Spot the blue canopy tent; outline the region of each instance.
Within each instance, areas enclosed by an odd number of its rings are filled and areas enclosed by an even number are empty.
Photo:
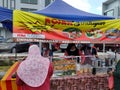
[[[11,32],[12,30],[12,21],[13,11],[12,10],[1,7],[0,8],[0,23],[2,23],[4,28],[6,28],[10,30]]]
[[[35,13],[45,15],[50,17],[66,20],[75,21],[79,22],[77,21],[88,21],[99,20],[114,19],[113,17],[110,17],[99,15],[94,14],[90,13],[80,10],[77,9],[71,6],[65,2],[61,0],[55,0],[54,2],[49,5],[44,9],[33,12]]]

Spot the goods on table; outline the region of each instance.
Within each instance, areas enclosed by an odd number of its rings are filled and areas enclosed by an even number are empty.
[[[68,59],[64,58],[62,58],[56,57],[58,58],[53,58],[54,72],[55,76],[59,76],[70,75],[75,75],[88,74],[92,74],[92,66],[87,64],[86,65],[82,65],[76,61],[78,60],[74,58],[75,59],[71,58],[66,58]]]
[[[53,58],[53,62],[55,74],[58,76],[62,75],[60,76],[67,75],[72,75],[76,74],[76,60],[69,59],[65,59],[61,58],[63,59],[57,58]]]
[[[77,69],[77,75],[86,74],[92,74],[92,66],[87,64],[85,65],[80,65],[79,69]]]

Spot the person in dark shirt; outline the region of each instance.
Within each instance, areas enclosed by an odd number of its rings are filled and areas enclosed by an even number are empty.
[[[80,57],[81,55],[81,64],[83,64],[85,60],[85,58],[81,51],[78,49],[74,43],[70,43],[69,45],[68,43],[68,46],[66,50],[65,51],[65,56],[78,56],[77,59],[76,57],[78,64],[80,61],[79,55]]]
[[[69,45],[68,43],[68,46],[66,50],[65,51],[65,56],[79,56],[81,52],[79,50],[74,43],[70,43]]]
[[[93,55],[97,58],[98,58],[97,49],[94,45],[95,44],[90,44],[91,50],[91,55]]]

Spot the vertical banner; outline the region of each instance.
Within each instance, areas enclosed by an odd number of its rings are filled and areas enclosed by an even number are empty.
[[[16,81],[16,79],[14,78],[12,78],[12,76],[16,71],[19,65],[19,62],[16,62],[15,64],[11,66],[11,67],[6,73],[2,79],[1,82],[1,90],[21,90],[21,87],[17,86]]]

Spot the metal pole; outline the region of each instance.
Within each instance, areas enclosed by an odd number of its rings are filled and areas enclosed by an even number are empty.
[[[105,53],[105,43],[103,43],[103,53]]]
[[[40,54],[42,51],[42,42],[39,42],[39,44]]]

